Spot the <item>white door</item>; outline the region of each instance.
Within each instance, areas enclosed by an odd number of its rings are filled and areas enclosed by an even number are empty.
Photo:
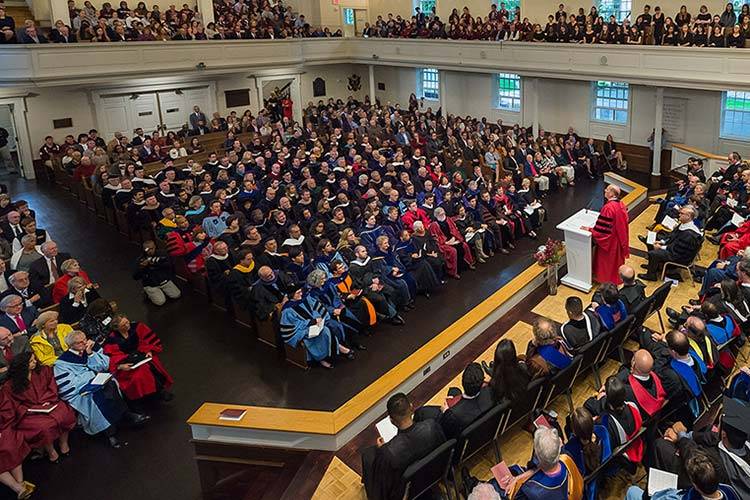
[[[368,21],[368,14],[366,9],[355,9],[354,14],[355,28],[356,36],[361,36],[365,27],[365,25]]]
[[[155,92],[151,94],[134,94],[123,98],[127,100],[128,113],[130,117],[132,129],[142,128],[146,134],[151,134],[161,123]]]
[[[100,133],[102,137],[108,138],[113,137],[115,132],[123,132],[128,138],[132,137],[133,130],[130,121],[127,101],[128,97],[124,96],[110,96],[101,98],[102,114],[104,118],[104,123],[100,124]]]
[[[179,94],[175,91],[158,92],[162,123],[168,131],[178,131],[186,121],[185,118],[188,113],[186,110],[186,101],[183,93]]]

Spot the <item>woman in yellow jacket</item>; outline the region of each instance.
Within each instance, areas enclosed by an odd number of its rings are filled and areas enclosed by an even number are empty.
[[[57,360],[58,356],[68,349],[65,339],[66,335],[72,331],[72,326],[58,323],[58,312],[54,311],[45,311],[35,320],[34,324],[39,332],[31,337],[30,342],[31,347],[37,359],[42,365],[51,366]]]

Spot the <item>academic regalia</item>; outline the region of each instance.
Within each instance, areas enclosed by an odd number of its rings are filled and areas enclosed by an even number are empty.
[[[238,307],[251,311],[253,307],[252,296],[252,286],[257,280],[257,267],[253,261],[250,266],[246,267],[239,264],[234,265],[229,271],[229,275],[225,275],[226,292],[233,303]],[[220,270],[225,268],[217,266]]]
[[[440,285],[440,279],[425,257],[423,251],[418,251],[411,240],[407,242],[401,242],[396,246],[395,251],[398,259],[409,273],[414,276],[420,291],[430,292]],[[413,254],[419,254],[419,257],[412,257]]]
[[[418,252],[421,251],[424,259],[429,263],[436,275],[442,281],[447,273],[447,268],[439,247],[429,233],[425,233],[420,236],[415,233],[411,235],[411,240]],[[436,254],[434,257],[428,254]]]
[[[560,454],[560,470],[555,474],[549,475],[539,470],[527,479],[515,481],[506,496],[510,500],[518,499],[539,500],[563,500],[583,498],[584,490],[584,483],[581,474],[572,458],[564,454]]]
[[[585,467],[585,463],[583,451],[583,446],[577,435],[571,435],[567,442],[563,447],[562,452],[570,456],[576,464],[578,470],[584,477],[593,471],[589,470]],[[608,432],[606,427],[597,423],[593,428],[593,432],[601,449],[600,461],[603,463],[611,456],[612,450]],[[594,481],[585,486],[584,497],[587,500],[596,500],[598,497],[598,483]]]
[[[348,272],[338,277],[332,277],[330,281],[337,289],[348,308],[355,313],[361,324],[372,326],[377,323],[377,314],[374,306],[372,302],[361,294],[356,294],[357,290],[352,288],[352,279]],[[349,295],[357,295],[353,298],[348,298]]]
[[[618,285],[622,283],[618,271],[619,267],[624,264],[626,259],[629,255],[629,236],[627,207],[618,199],[605,201],[595,225],[591,230],[592,236],[596,246],[594,254],[593,273],[595,279],[600,283],[611,282]]]
[[[324,305],[309,294],[298,300],[288,300],[282,308],[280,322],[280,332],[284,342],[296,348],[301,341],[305,345],[308,360],[321,361],[333,356],[338,352],[339,341],[343,339],[343,331],[338,324],[334,329],[334,324]],[[317,336],[310,338],[310,327],[317,324],[317,318],[323,319],[323,325]]]
[[[709,333],[714,342],[718,345],[724,344],[734,337],[740,335],[740,329],[738,324],[734,321],[730,315],[720,315],[720,317],[707,319],[705,323],[707,332]]]
[[[76,414],[66,402],[60,400],[58,393],[58,388],[53,375],[52,368],[48,366],[39,366],[36,370],[32,371],[28,386],[22,391],[17,393],[12,390],[12,383],[5,384],[4,389],[9,397],[14,403],[19,420],[15,429],[23,434],[25,440],[31,447],[38,448],[51,443],[60,437],[63,433],[68,432],[76,426]],[[27,412],[31,408],[43,408],[55,406],[54,410],[48,413]]]
[[[0,472],[10,471],[22,463],[31,450],[25,439],[23,433],[16,428],[17,416],[16,406],[6,390],[0,391]]]
[[[536,346],[531,342],[529,342],[525,357],[526,361],[533,378],[545,377],[554,374],[570,365],[572,361],[572,357],[562,342],[557,342],[551,345]]]
[[[672,359],[669,364],[674,374],[678,377],[685,392],[689,396],[688,406],[693,416],[697,417],[700,411],[699,401],[701,397],[703,390],[702,386],[705,381],[705,375],[707,372],[707,368],[703,361],[691,348],[690,357],[691,364],[677,359]]]
[[[341,325],[347,335],[355,335],[362,329],[363,325],[355,313],[348,309],[341,298],[335,284],[331,280],[327,280],[321,287],[314,287],[309,289],[309,294],[323,305],[330,316],[334,318],[334,310],[341,308],[342,310],[337,320]]]
[[[164,367],[158,355],[163,349],[161,341],[149,327],[139,322],[133,322],[130,327],[128,338],[124,338],[119,332],[113,331],[104,346],[104,351],[109,357],[109,371],[115,376],[122,392],[128,399],[135,400],[170,388],[174,381]],[[136,363],[144,359],[147,353],[151,353],[151,361],[133,370],[118,370],[118,365],[128,363]]]
[[[286,293],[291,287],[291,281],[283,272],[275,272],[275,276],[273,280],[268,282],[258,279],[253,285],[250,292],[253,310],[259,320],[263,320],[268,318],[282,301]]]
[[[652,417],[663,408],[667,400],[667,394],[659,377],[654,371],[649,374],[649,380],[642,380],[634,376],[632,373],[628,375],[627,384],[632,394],[632,401],[637,404],[638,408],[644,412],[648,417]]]
[[[601,422],[608,430],[612,447],[616,448],[631,440],[638,432],[641,428],[643,423],[642,417],[635,403],[627,401],[624,408],[619,411],[610,410],[604,413],[601,417]],[[644,445],[642,437],[634,441],[625,451],[625,455],[632,463],[640,463],[644,454]]]
[[[352,285],[354,289],[361,290],[363,295],[372,303],[378,313],[390,318],[396,315],[397,311],[394,305],[392,297],[396,292],[391,287],[382,281],[383,289],[379,291],[373,291],[370,287],[375,277],[380,281],[381,276],[378,268],[373,263],[373,259],[369,256],[365,261],[353,260],[350,264],[349,276],[352,278]]]
[[[468,266],[473,265],[473,257],[470,249],[468,245],[464,240],[454,223],[450,218],[446,218],[443,223],[448,229],[447,234],[442,227],[440,222],[436,221],[432,222],[429,227],[429,232],[434,239],[444,259],[449,276],[454,277],[458,276],[458,252],[457,248],[446,243],[451,237],[457,239],[463,250],[463,259]]]
[[[600,322],[596,314],[589,310],[583,310],[583,319],[579,320],[569,320],[562,324],[560,330],[563,338],[570,349],[577,349],[582,347],[600,334],[602,327]]]
[[[79,355],[69,349],[59,357],[53,367],[56,382],[58,386],[60,398],[68,403],[78,413],[78,422],[87,434],[94,435],[107,429],[118,422],[127,410],[116,383],[112,379],[94,392],[80,393],[99,372],[109,372],[109,357],[100,351],[95,351],[91,354],[83,353]]]
[[[230,299],[228,283],[230,271],[235,264],[233,257],[230,253],[223,257],[213,254],[206,259],[205,264],[210,291],[214,300],[224,299],[227,304]]]

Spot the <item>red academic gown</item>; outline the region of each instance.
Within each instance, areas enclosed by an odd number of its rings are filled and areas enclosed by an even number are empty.
[[[4,472],[9,471],[21,464],[30,451],[30,448],[24,439],[23,434],[16,429],[17,418],[14,403],[8,396],[7,392],[3,390],[0,393],[0,472]]]
[[[594,252],[593,273],[594,279],[600,283],[611,282],[618,285],[622,283],[618,271],[619,267],[624,264],[626,259],[629,255],[629,236],[627,207],[619,200],[609,200],[603,206],[596,223],[591,232],[596,247]]]
[[[10,383],[5,384],[4,389],[8,397],[13,401],[19,420],[16,427],[30,446],[36,448],[49,444],[60,437],[60,435],[73,429],[76,424],[76,414],[66,402],[59,399],[58,390],[51,366],[39,366],[37,370],[33,372],[27,388],[19,393],[13,392]],[[49,413],[40,413],[28,412],[28,408],[44,408],[44,403],[50,403],[46,406],[57,406]]]
[[[720,244],[719,259],[726,259],[737,254],[739,250],[743,249],[750,245],[750,221],[746,221],[733,232],[726,233],[721,237]],[[734,235],[738,237],[737,239],[729,241],[729,235]]]
[[[112,332],[104,347],[104,353],[110,357],[110,371],[114,374],[122,392],[128,399],[133,400],[155,393],[159,388],[156,376],[162,380],[162,389],[169,389],[174,381],[162,364],[157,354],[163,350],[161,342],[152,330],[143,323],[132,323],[128,339],[124,339],[118,332]],[[127,358],[134,352],[139,352],[145,354],[150,352],[153,360],[133,370],[118,370],[117,366],[127,362]]]
[[[458,275],[458,263],[457,261],[458,253],[456,249],[446,243],[447,239],[436,220],[429,225],[429,231],[435,240],[442,255],[445,261],[448,274],[453,277]],[[452,237],[461,242],[464,249],[464,259],[467,264],[473,265],[473,258],[470,248],[461,235],[452,219],[448,217],[446,221]]]

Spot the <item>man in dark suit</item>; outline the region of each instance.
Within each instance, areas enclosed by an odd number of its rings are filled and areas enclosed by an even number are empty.
[[[51,285],[63,274],[60,267],[64,261],[71,258],[70,254],[58,251],[58,247],[55,241],[49,240],[41,245],[40,249],[44,259],[38,259],[31,264],[29,268],[29,274],[31,282],[44,286]]]
[[[23,304],[24,308],[33,306],[38,309],[41,309],[52,305],[51,296],[49,290],[39,283],[32,283],[29,278],[29,273],[22,271],[17,271],[9,276],[9,282],[10,286],[0,297],[1,298],[10,295],[19,295],[23,300]]]
[[[15,336],[6,328],[0,326],[0,383],[5,382],[8,375],[8,368],[13,358],[17,355],[31,350],[28,338],[24,336]]]
[[[489,386],[483,386],[484,380],[484,371],[479,363],[470,363],[463,372],[462,379],[463,394],[454,396],[446,403],[444,412],[439,416],[439,422],[447,439],[458,438],[461,432],[478,418],[493,407],[494,403]],[[457,398],[458,402],[452,404]]]
[[[207,121],[205,114],[201,111],[199,106],[193,106],[193,113],[190,114],[189,119],[191,129],[197,130],[199,126],[199,122],[203,122],[200,124],[204,125]]]
[[[367,448],[362,451],[363,480],[368,500],[384,500],[403,497],[403,484],[401,484],[401,477],[406,468],[414,462],[426,456],[446,440],[442,430],[435,419],[428,419],[417,423],[412,419],[413,407],[405,394],[399,393],[392,396],[387,403],[387,412],[391,422],[398,428],[397,434],[386,444],[381,437],[377,439],[377,446]]]
[[[689,264],[699,252],[704,238],[694,222],[696,211],[690,204],[681,208],[679,212],[679,225],[664,239],[656,241],[653,246],[647,244],[648,256],[647,272],[638,275],[639,278],[649,281],[655,281],[664,264],[669,261],[681,264]]]
[[[6,217],[7,221],[0,223],[0,231],[2,231],[2,237],[12,244],[14,239],[22,237],[25,233],[20,224],[21,217],[20,213],[14,210],[8,213]]]
[[[26,28],[23,32],[21,38],[21,43],[28,44],[44,44],[49,43],[45,36],[37,32],[37,27],[32,25]]]
[[[13,294],[0,298],[0,311],[3,311],[0,315],[0,327],[4,327],[16,336],[21,335],[31,336],[37,330],[32,324],[39,314],[37,309],[33,305],[24,307],[24,302],[21,296]]]
[[[52,31],[51,38],[52,43],[76,43],[77,41],[76,35],[70,32],[69,26],[61,26],[60,28]]]

